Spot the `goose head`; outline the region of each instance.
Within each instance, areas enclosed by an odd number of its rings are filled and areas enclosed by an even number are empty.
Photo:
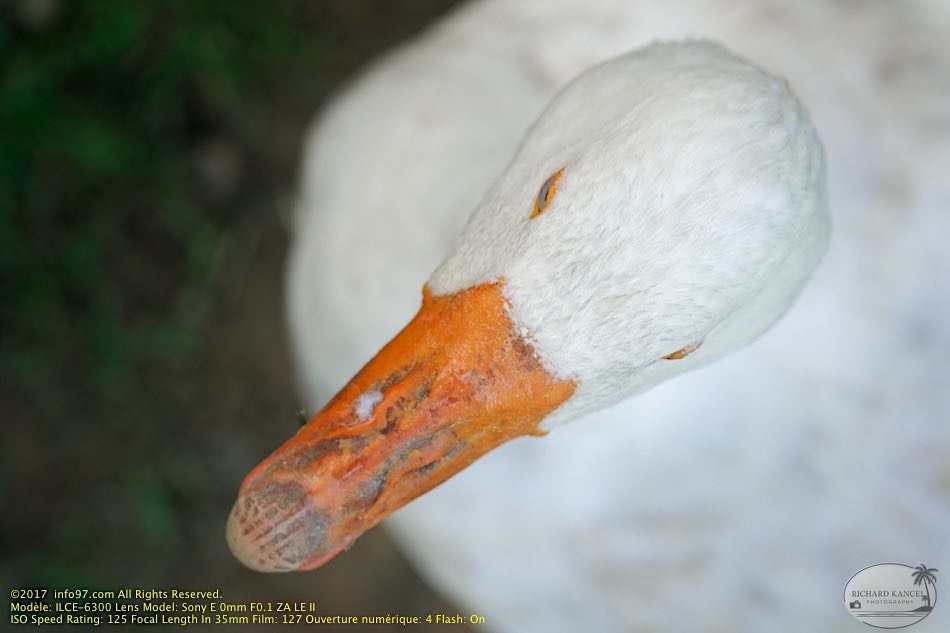
[[[246,477],[228,522],[227,539],[234,554],[249,567],[263,571],[305,570],[322,565],[375,523],[510,438],[540,433],[642,391],[678,373],[712,361],[746,345],[771,326],[791,305],[827,247],[828,231],[823,150],[807,114],[786,83],[710,42],[655,44],[590,69],[562,90],[535,122],[509,166],[478,205],[452,251],[424,285],[421,311],[302,429]]]

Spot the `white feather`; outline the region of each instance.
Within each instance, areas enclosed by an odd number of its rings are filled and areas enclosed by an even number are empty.
[[[946,387],[950,369],[950,197],[945,174],[950,159],[950,31],[946,6],[941,0],[838,2],[667,0],[663,2],[484,1],[463,8],[375,66],[328,109],[308,140],[297,226],[289,268],[289,312],[302,385],[313,405],[321,404],[391,337],[418,309],[420,285],[449,254],[469,212],[493,203],[524,220],[540,184],[559,164],[544,149],[567,141],[555,132],[512,164],[525,179],[502,176],[527,128],[557,91],[586,68],[660,38],[709,37],[791,83],[826,145],[833,226],[830,250],[795,306],[778,325],[745,350],[534,440],[513,441],[393,516],[390,523],[412,559],[435,585],[502,631],[849,631],[857,625],[841,604],[840,591],[852,573],[869,564],[889,560],[938,566],[950,558],[950,396]],[[626,354],[566,320],[572,294],[550,298],[550,333],[525,281],[548,270],[529,257],[492,269],[483,261],[458,261],[432,279],[447,289],[480,277],[506,274],[516,317],[528,327],[548,362],[596,386],[602,354]],[[609,392],[584,397],[608,399],[630,390],[607,377]],[[575,119],[588,124],[600,103],[586,103]],[[564,215],[555,205],[536,221],[558,222]],[[691,339],[669,333],[667,354]],[[573,247],[599,253],[601,244],[578,239]],[[940,605],[919,630],[937,630]],[[596,345],[597,354],[588,359],[574,344]],[[654,144],[639,151],[672,152],[676,147]],[[650,306],[666,318],[659,291]],[[764,323],[774,315],[752,314],[749,323]],[[568,200],[570,179],[554,201]]]

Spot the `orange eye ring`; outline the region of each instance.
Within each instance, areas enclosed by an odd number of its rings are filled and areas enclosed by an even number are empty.
[[[535,200],[534,208],[528,219],[533,219],[542,214],[553,199],[556,192],[559,180],[565,168],[561,168],[543,183]]]

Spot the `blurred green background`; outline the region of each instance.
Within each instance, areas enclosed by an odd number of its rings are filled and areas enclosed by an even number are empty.
[[[266,576],[244,570],[229,556],[223,537],[224,524],[240,480],[264,455],[295,431],[298,408],[284,330],[282,284],[288,204],[293,195],[300,142],[307,123],[330,94],[375,55],[417,32],[456,2],[452,0],[387,0],[241,1],[0,0],[0,418],[3,424],[0,477],[0,579],[5,586],[219,588],[229,600],[316,600],[323,611],[335,613],[413,613],[452,609],[423,586],[381,531],[375,529],[329,566],[308,575]]]

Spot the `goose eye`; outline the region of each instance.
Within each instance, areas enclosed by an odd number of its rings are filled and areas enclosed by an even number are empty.
[[[550,202],[553,198],[557,190],[557,184],[563,171],[563,167],[546,180],[542,185],[536,198],[534,208],[529,218],[533,219],[543,213]]]
[[[663,357],[665,360],[678,360],[684,358],[698,349],[703,343],[703,339],[692,343],[683,348],[680,349],[673,353]]]

